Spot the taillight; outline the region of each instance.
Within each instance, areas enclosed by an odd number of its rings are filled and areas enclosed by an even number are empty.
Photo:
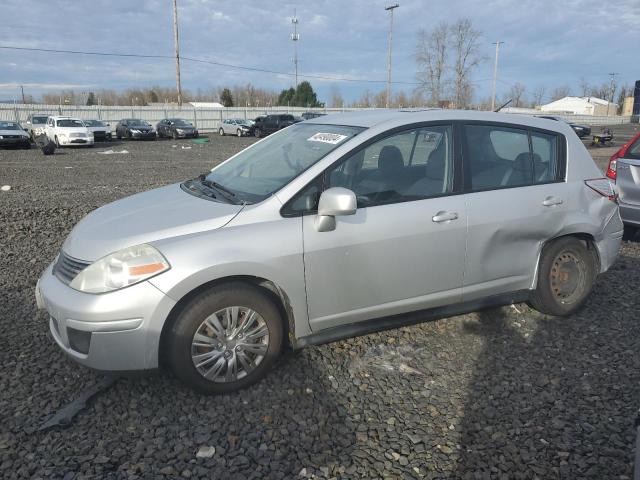
[[[617,177],[617,159],[620,158],[620,149],[619,151],[613,154],[610,159],[609,162],[606,174],[607,177],[615,181]]]
[[[599,194],[607,198],[611,201],[617,203],[618,199],[618,194],[614,183],[612,183],[610,179],[606,178],[598,178],[594,179],[585,180],[585,184],[593,190]]]

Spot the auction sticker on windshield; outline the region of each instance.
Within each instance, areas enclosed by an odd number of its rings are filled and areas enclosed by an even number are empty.
[[[343,135],[334,133],[317,133],[308,139],[308,141],[319,142],[331,144],[337,144],[347,138],[347,135]]]

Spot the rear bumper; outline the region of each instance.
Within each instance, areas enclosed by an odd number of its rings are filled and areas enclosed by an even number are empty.
[[[627,204],[621,201],[620,202],[620,214],[623,222],[630,225],[640,227],[640,205],[635,205]]]
[[[601,237],[596,243],[597,248],[600,261],[600,273],[605,272],[612,266],[618,256],[622,241],[624,230],[624,226],[622,222],[619,209],[616,209],[609,219],[604,228]]]

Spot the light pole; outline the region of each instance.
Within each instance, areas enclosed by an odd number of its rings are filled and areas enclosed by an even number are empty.
[[[177,0],[173,0],[173,21],[174,43],[175,48],[176,70],[176,76],[177,98],[178,106],[182,106],[182,95],[181,88],[180,67],[179,45],[178,28],[178,19],[177,4]]]
[[[497,78],[497,74],[499,54],[499,50],[500,44],[505,42],[498,41],[493,43],[496,47],[493,76],[492,87],[491,111],[495,110],[496,86]]]
[[[294,46],[294,57],[293,59],[295,75],[295,84],[296,90],[298,85],[298,62],[297,47],[297,43],[299,40],[299,34],[297,31],[298,20],[296,15],[296,11],[294,8],[294,16],[290,19],[293,26],[293,32],[290,37],[293,42]]]
[[[613,72],[609,74],[611,78],[610,85],[610,101],[608,101],[607,106],[607,118],[609,115],[609,108],[611,103],[613,103],[613,99],[615,86],[615,76],[619,73]]]
[[[391,96],[391,78],[392,56],[392,39],[393,21],[394,9],[398,8],[400,4],[388,5],[390,6],[385,7],[385,10],[389,11],[390,17],[389,31],[388,38],[388,48],[387,71],[388,75],[387,76],[386,108],[389,108],[390,104]]]

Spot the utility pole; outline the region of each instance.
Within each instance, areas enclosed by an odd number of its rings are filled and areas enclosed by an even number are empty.
[[[609,73],[609,75],[611,77],[610,86],[610,99],[607,104],[607,116],[609,116],[609,108],[611,103],[613,103],[613,99],[615,87],[615,76],[619,74],[615,72]]]
[[[293,32],[290,37],[294,44],[294,56],[293,60],[295,73],[295,86],[297,91],[298,81],[298,64],[297,43],[299,40],[299,34],[297,31],[298,20],[296,14],[296,9],[294,9],[294,16],[290,19],[293,26]]]
[[[388,49],[387,70],[388,76],[387,81],[386,104],[386,108],[389,108],[391,99],[391,79],[392,57],[392,39],[393,21],[394,9],[398,8],[399,4],[390,5],[384,8],[389,12],[390,16],[389,32],[388,37]]]
[[[492,43],[496,46],[494,65],[492,88],[491,111],[495,110],[496,89],[497,75],[498,64],[499,54],[499,50],[500,44],[505,43],[501,41]]]
[[[21,88],[22,104],[23,104],[27,103],[25,101],[25,97],[23,85],[21,85],[20,88]]]
[[[179,44],[178,29],[178,19],[177,4],[177,0],[173,0],[173,20],[174,42],[175,48],[176,70],[177,101],[179,106],[183,105],[182,104],[182,93],[181,89],[180,68]]]

